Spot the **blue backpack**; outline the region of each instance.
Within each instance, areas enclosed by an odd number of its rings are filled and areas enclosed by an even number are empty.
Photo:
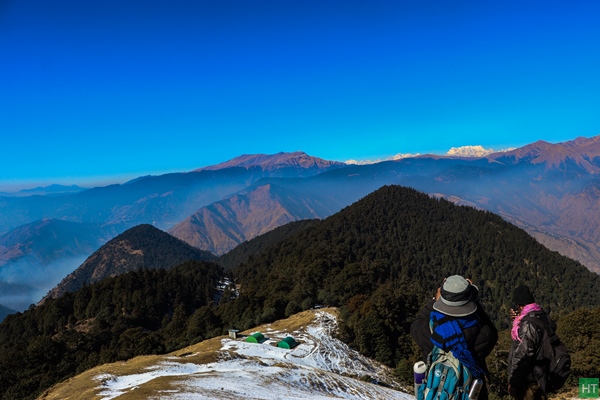
[[[450,352],[445,351],[435,346],[428,356],[427,364],[428,366],[423,382],[418,390],[417,400],[468,400],[469,396],[469,392],[473,379],[471,372]]]

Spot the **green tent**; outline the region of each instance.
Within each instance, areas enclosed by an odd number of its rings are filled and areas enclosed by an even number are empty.
[[[288,349],[291,349],[298,345],[298,344],[294,339],[293,337],[289,336],[287,337],[286,337],[281,341],[277,343],[277,347]]]
[[[263,334],[259,332],[254,332],[256,333],[252,333],[246,340],[247,342],[256,343],[261,343],[265,341],[266,340]]]

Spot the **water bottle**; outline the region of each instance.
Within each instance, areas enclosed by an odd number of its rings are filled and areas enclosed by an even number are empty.
[[[469,392],[469,396],[468,396],[470,400],[476,400],[478,397],[480,392],[483,385],[483,380],[481,379],[475,379],[472,384]]]
[[[420,362],[415,363],[413,367],[414,375],[414,379],[415,397],[419,398],[418,397],[418,393],[419,387],[420,387],[425,376],[426,371],[427,369],[427,365],[422,361],[418,361]]]

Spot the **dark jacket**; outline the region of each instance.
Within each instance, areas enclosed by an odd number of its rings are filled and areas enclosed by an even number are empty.
[[[479,304],[476,313],[479,319],[479,324],[475,327],[465,329],[463,333],[469,349],[478,364],[483,370],[487,372],[487,366],[484,359],[490,354],[497,342],[499,333],[489,317]],[[428,354],[433,349],[433,345],[430,339],[431,335],[429,324],[431,311],[433,311],[433,305],[435,301],[431,298],[417,315],[415,320],[411,326],[411,335],[413,339],[421,349],[423,353],[423,361],[427,361]]]
[[[521,342],[513,340],[508,359],[508,381],[511,386],[515,388],[524,388],[528,386],[532,383],[537,383],[543,391],[547,393],[547,381],[545,369],[545,361],[540,351],[544,332],[540,326],[553,326],[548,316],[544,311],[535,311],[530,313],[521,320],[518,331]],[[541,319],[544,324],[538,324],[528,319]]]

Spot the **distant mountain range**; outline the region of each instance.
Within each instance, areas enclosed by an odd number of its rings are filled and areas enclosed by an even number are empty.
[[[448,156],[463,157],[484,157],[495,152],[494,150],[490,149],[486,149],[481,146],[463,146],[458,148],[452,147],[447,153]],[[514,149],[504,150],[507,151]]]
[[[141,177],[120,185],[112,185],[94,188],[74,194],[55,196],[0,197],[0,234],[4,234],[21,225],[43,219],[52,218],[84,223],[94,223],[113,226],[121,231],[142,223],[150,223],[161,229],[169,229],[203,207],[224,199],[266,177],[301,178],[343,167],[342,163],[324,160],[309,156],[304,153],[296,152],[270,155],[244,156],[226,163],[221,167],[209,167],[190,172]]]
[[[0,196],[9,197],[21,197],[37,195],[41,196],[58,195],[77,193],[88,189],[75,185],[71,185],[67,186],[63,185],[54,184],[44,187],[38,187],[30,189],[24,189],[19,191],[11,192],[0,192]]]
[[[91,253],[112,238],[130,228],[142,224],[151,224],[161,229],[167,229],[183,221],[202,207],[221,200],[247,188],[264,177],[301,177],[342,167],[342,163],[323,160],[308,156],[303,152],[269,155],[244,156],[222,168],[207,168],[193,172],[140,177],[124,184],[94,188],[76,193],[50,196],[0,197],[0,232],[6,232],[0,239],[0,281],[29,288],[26,295],[20,295],[18,299],[0,294],[0,303],[21,311],[40,300],[44,294],[69,273],[74,271]],[[71,225],[71,233],[37,234],[33,226],[53,226],[61,223]],[[30,287],[32,275],[43,287]],[[87,246],[89,229],[95,236],[92,244]],[[54,255],[64,254],[56,260]],[[78,243],[74,248],[72,239]],[[61,261],[58,267],[53,264]]]
[[[218,255],[226,253],[239,244],[290,221],[311,218],[325,218],[388,183],[409,186],[434,196],[493,212],[524,229],[549,248],[581,262],[591,270],[600,273],[600,179],[600,136],[555,144],[539,141],[515,150],[476,157],[426,155],[367,165],[351,165],[319,159],[300,152],[269,155],[244,155],[223,163],[189,172],[140,177],[125,184],[94,188],[71,194],[16,197],[0,197],[0,231],[13,237],[15,245],[9,246],[0,242],[4,263],[0,268],[0,274],[19,258],[23,259],[32,251],[21,245],[19,254],[15,246],[26,243],[45,249],[43,239],[19,233],[20,227],[47,219],[98,227],[101,244],[129,228],[141,224],[150,224],[175,236],[198,248]],[[29,269],[42,280],[47,258],[40,253],[24,265],[12,269],[27,275]],[[53,254],[69,253],[69,244],[57,244],[54,249],[45,250]],[[78,254],[83,260],[95,250],[90,247]],[[25,279],[4,282],[23,284]]]

